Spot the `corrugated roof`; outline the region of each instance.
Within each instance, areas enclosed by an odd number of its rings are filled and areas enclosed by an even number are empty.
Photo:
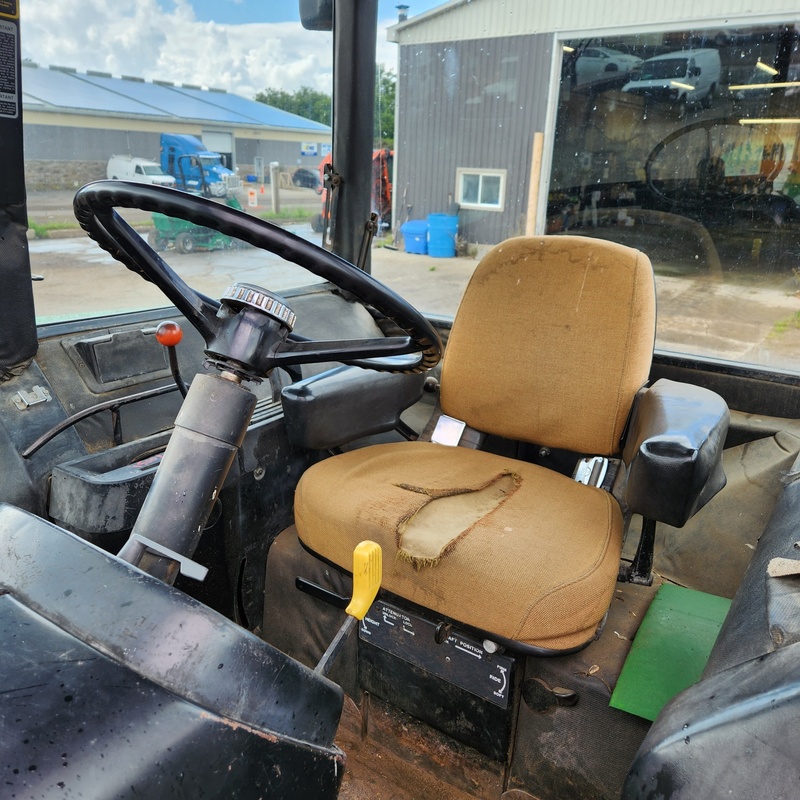
[[[221,112],[227,115],[235,114],[246,118],[249,125],[254,123],[270,127],[287,128],[301,128],[311,130],[330,131],[329,126],[302,117],[262,103],[250,100],[235,94],[213,90],[207,91],[182,87],[175,87],[176,91],[196,99],[201,97],[207,105],[217,106]]]
[[[655,31],[730,27],[739,24],[797,21],[799,17],[796,0],[716,0],[675,0],[669,3],[621,3],[617,0],[562,0],[548,3],[529,0],[448,0],[448,2],[388,27],[388,40],[403,45],[547,33],[600,36],[635,30],[640,33]]]
[[[117,78],[99,73],[81,73],[63,68],[43,68],[23,64],[22,76],[23,104],[39,111],[54,111],[81,114],[97,114],[127,117],[148,117],[175,120],[210,122],[232,125],[259,126],[282,129],[314,132],[331,130],[328,126],[247,98],[221,91],[173,85],[166,82],[147,82],[131,78]]]

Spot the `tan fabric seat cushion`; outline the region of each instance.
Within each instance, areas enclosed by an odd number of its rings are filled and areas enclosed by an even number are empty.
[[[584,453],[609,456],[615,454],[636,392],[648,378],[655,337],[655,283],[649,259],[641,252],[615,243],[578,236],[515,237],[496,246],[480,261],[464,295],[449,338],[442,368],[441,406],[444,413],[464,421],[475,429],[509,438]]]
[[[352,569],[352,550],[359,541],[370,538],[382,545],[384,569],[382,586],[394,594],[489,633],[539,647],[562,650],[580,646],[592,638],[612,599],[621,551],[622,519],[619,507],[610,494],[535,465],[479,451],[420,442],[377,445],[345,453],[314,465],[301,478],[295,497],[295,520],[300,540],[314,552],[345,569]]]

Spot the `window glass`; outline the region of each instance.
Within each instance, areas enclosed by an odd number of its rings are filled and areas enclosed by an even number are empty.
[[[713,28],[668,30],[563,40],[542,31],[481,38],[452,36],[379,46],[385,65],[397,72],[394,141],[375,140],[381,175],[391,180],[391,215],[384,213],[372,252],[373,273],[426,312],[453,315],[475,265],[488,248],[512,236],[536,233],[585,235],[610,239],[642,249],[654,264],[658,296],[658,347],[662,350],[800,372],[800,51],[795,24],[733,25],[723,21]],[[81,95],[108,80],[104,73],[69,73],[25,64],[22,78],[27,97],[47,99],[25,107],[25,140],[32,265],[38,319],[43,321],[146,308],[165,303],[160,294],[77,231],[70,207],[72,193],[86,180],[72,168],[93,166],[92,178],[103,178],[111,155],[127,153],[158,164],[158,127],[143,131],[138,117],[103,128],[74,124],[80,115],[55,114],[46,120],[46,105],[64,98],[67,87],[80,87]],[[270,215],[269,164],[279,161],[281,194],[304,208],[304,219],[279,220],[288,230],[320,243],[323,201],[316,178],[323,155],[330,152],[330,135],[305,134],[274,148],[255,138],[252,126],[233,128],[208,123],[218,157],[195,156],[196,168],[207,175],[221,164],[234,170],[235,190],[212,195],[219,203],[231,196],[250,214]],[[317,282],[316,277],[273,256],[140,212],[126,212],[126,218],[192,286],[214,297],[230,279],[246,280],[277,290]],[[160,72],[128,85],[133,95],[182,80],[205,86],[211,79],[171,74],[168,60]],[[189,168],[190,160],[166,157],[163,167],[174,176]],[[431,215],[457,216],[455,230],[447,225],[427,225]],[[560,57],[560,81],[550,90],[554,46]],[[309,33],[311,46],[322,53],[327,34]],[[160,181],[159,171],[146,165],[139,179]],[[384,210],[387,180],[380,178],[381,200],[372,206]],[[23,40],[30,43],[36,29],[23,28]],[[228,102],[222,94],[212,97],[214,108]],[[437,258],[427,251],[434,235]]]
[[[457,202],[465,208],[492,210],[502,211],[505,175],[505,171],[499,170],[474,170],[458,169],[457,174]]]
[[[90,181],[113,178],[171,187],[183,174],[188,190],[220,203],[235,204],[256,217],[268,219],[305,239],[321,241],[310,223],[322,212],[322,199],[315,189],[322,149],[330,150],[331,134],[327,124],[255,101],[256,95],[272,88],[298,97],[303,84],[315,87],[323,98],[330,93],[330,34],[304,30],[298,22],[274,23],[274,13],[232,3],[182,4],[179,23],[164,3],[151,4],[143,15],[140,4],[101,4],[91,29],[78,6],[57,10],[45,0],[33,0],[20,12],[25,163],[30,251],[36,312],[38,324],[169,306],[163,294],[97,246],[78,226],[71,205],[76,190]],[[121,211],[123,217],[191,287],[216,299],[232,281],[247,281],[278,292],[320,282],[320,278],[275,256],[199,226],[150,212]],[[161,158],[166,136],[192,136],[198,146],[176,145]],[[278,163],[278,207],[272,202],[270,163]],[[255,36],[252,22],[263,23]],[[313,63],[302,62],[313,51]],[[219,48],[220,35],[228,44]]]
[[[461,202],[465,204],[478,204],[480,201],[480,175],[469,173],[464,173],[461,179]]]
[[[797,35],[793,27],[779,25],[725,30],[678,31],[604,39],[601,45],[639,58],[631,70],[594,74],[591,81],[583,80],[582,61],[592,60],[598,41],[565,41],[548,198],[547,231],[553,235],[568,233],[608,238],[644,250],[654,265],[658,295],[658,347],[665,350],[796,371],[800,368],[800,211],[796,202],[800,152],[796,146],[800,129]]]
[[[483,205],[496,206],[500,206],[500,193],[501,181],[500,176],[492,175],[482,176],[481,185],[480,203]]]
[[[164,307],[169,304],[162,292],[114,259],[89,238],[72,230],[73,236],[36,239],[29,242],[33,273],[45,278],[33,284],[38,324]],[[223,234],[173,218],[156,215],[151,219],[143,212],[125,212],[124,216],[186,282],[208,296],[219,298],[226,287],[235,282],[250,282],[278,292],[320,281],[316,276],[279,258]]]

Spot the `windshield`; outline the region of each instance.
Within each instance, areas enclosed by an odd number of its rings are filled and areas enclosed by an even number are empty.
[[[666,352],[796,372],[800,370],[800,113],[798,34],[794,22],[774,10],[770,25],[725,12],[713,24],[669,21],[669,9],[627,9],[616,31],[594,11],[563,24],[547,4],[481,2],[438,4],[430,0],[408,9],[380,2],[370,204],[376,220],[370,251],[372,273],[427,313],[452,317],[478,260],[494,245],[517,235],[579,235],[611,239],[641,249],[655,265],[659,309],[657,347]],[[322,177],[331,153],[332,36],[301,28],[296,3],[276,22],[274,4],[181,4],[180,11],[154,1],[145,15],[136,4],[104,5],[96,23],[108,32],[96,37],[76,10],[57,17],[46,0],[30,0],[22,17],[25,148],[33,271],[45,279],[33,284],[39,323],[164,305],[159,292],[103,253],[78,229],[69,206],[76,187],[105,176],[111,155],[148,158],[176,179],[177,190],[194,192],[273,222],[310,241],[322,243],[332,207]],[[280,292],[319,281],[310,273],[205,229],[145,212],[124,212],[136,229],[190,284],[205,294],[218,297],[230,280],[246,280]],[[664,78],[674,84],[640,93],[624,89],[634,81]],[[204,173],[190,155],[201,150],[203,166],[224,163],[233,174]],[[688,49],[698,69],[687,83]],[[368,225],[359,220],[358,241]]]
[[[159,176],[165,174],[159,166],[155,165],[143,165],[142,169],[145,175]]]

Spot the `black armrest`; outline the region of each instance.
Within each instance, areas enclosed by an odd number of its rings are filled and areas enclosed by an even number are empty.
[[[388,431],[397,427],[402,412],[422,397],[425,374],[398,374],[379,372],[352,366],[341,366],[284,387],[281,392],[285,420],[291,445],[312,449],[329,449],[362,437]]]
[[[726,484],[726,478],[720,461],[729,422],[729,411],[723,399],[712,391],[692,385],[661,379],[637,398],[623,454],[627,472],[625,500],[630,509],[646,518],[681,527]]]

